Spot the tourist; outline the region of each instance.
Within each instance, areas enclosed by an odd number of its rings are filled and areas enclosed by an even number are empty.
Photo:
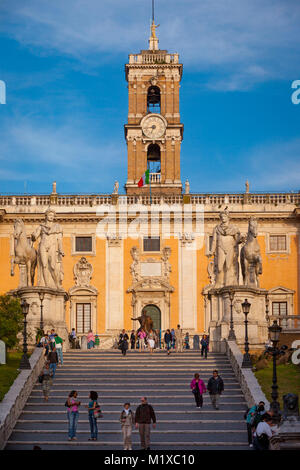
[[[205,356],[205,359],[207,359],[207,355],[208,351],[209,343],[207,335],[203,335],[203,336],[200,342],[201,346],[201,354],[202,358],[204,353]]]
[[[123,329],[119,337],[119,341],[118,346],[121,351],[123,356],[126,356],[126,352],[128,349],[128,343],[129,337],[125,331],[125,329]]]
[[[271,428],[272,424],[272,418],[270,414],[269,413],[265,413],[262,417],[262,421],[259,422],[256,429],[254,433],[254,437],[253,444],[254,450],[269,450],[270,439],[274,433]]]
[[[177,329],[175,330],[175,334],[176,348],[177,352],[182,352],[183,348],[183,337],[182,328],[181,330],[180,325],[177,325]]]
[[[171,329],[167,329],[164,336],[164,340],[166,347],[168,356],[170,353],[171,346],[172,340],[172,336],[170,330]]]
[[[58,362],[58,358],[55,345],[55,341],[53,344],[51,341],[50,346],[50,350],[47,357],[50,365],[49,366],[52,373],[52,378],[54,379],[55,377],[56,369]]]
[[[157,329],[155,331],[156,335],[155,333],[155,348],[157,349],[161,349],[161,330]]]
[[[41,375],[39,376],[39,380],[42,384],[42,389],[44,397],[44,401],[48,402],[49,394],[51,385],[52,385],[51,371],[49,367],[49,361],[45,362],[43,370]]]
[[[195,400],[197,409],[198,408],[202,408],[203,404],[203,398],[202,394],[206,392],[206,388],[204,382],[200,378],[198,373],[194,374],[194,378],[190,384],[190,388],[191,388],[194,395]]]
[[[188,332],[187,332],[184,339],[184,348],[187,350],[191,349],[190,348],[189,339],[190,341],[189,334]]]
[[[58,361],[60,361],[60,364],[63,365],[63,339],[56,334],[55,334],[54,338],[55,340],[56,350],[58,358]]]
[[[69,336],[69,342],[71,343],[71,347],[72,349],[76,349],[76,338],[77,340],[76,332],[75,328],[72,328],[72,330]]]
[[[68,408],[67,414],[69,426],[68,433],[68,439],[69,441],[73,440],[77,440],[76,435],[76,430],[79,416],[79,412],[78,409],[81,403],[80,401],[76,400],[78,395],[77,391],[73,390],[74,391],[71,391],[65,404]]]
[[[132,330],[130,338],[131,348],[131,349],[135,349],[136,341],[136,335],[134,330]]]
[[[49,334],[49,339],[52,341],[54,341],[55,331],[55,329],[51,329],[50,336]]]
[[[100,408],[97,402],[98,397],[98,393],[94,391],[91,391],[89,395],[90,402],[89,403],[86,407],[88,410],[88,414],[90,427],[91,437],[87,440],[92,441],[97,441],[98,433],[97,420],[97,416],[100,410]]]
[[[89,330],[87,337],[87,349],[91,349],[95,347],[95,337],[92,331],[93,330]]]
[[[123,436],[123,444],[124,450],[132,450],[132,428],[135,422],[135,418],[134,414],[130,408],[130,403],[128,402],[124,404],[124,408],[120,416],[121,428]]]
[[[153,330],[151,329],[148,334],[147,341],[148,339],[148,344],[151,356],[153,354],[153,350],[155,346],[155,335]]]
[[[265,403],[261,400],[258,405],[255,405],[246,411],[246,423],[247,427],[248,441],[249,447],[253,447],[253,431],[261,420],[262,417],[265,413]]]
[[[174,329],[171,329],[171,337],[172,337],[171,342],[171,346],[174,350],[175,348],[175,333]]]
[[[154,429],[156,426],[156,418],[155,413],[153,408],[147,401],[147,397],[141,397],[141,404],[137,407],[136,412],[135,419],[136,427],[139,431],[141,443],[141,448],[145,450],[150,450],[150,425],[152,420]]]
[[[138,333],[139,342],[140,352],[142,352],[143,351],[145,347],[145,343],[146,333],[144,330],[144,329],[141,328]]]
[[[219,375],[217,370],[213,370],[213,376],[209,379],[207,387],[211,400],[213,407],[217,410],[219,410],[219,402],[220,396],[224,390],[224,383],[222,379]]]
[[[45,334],[41,339],[41,343],[44,350],[45,348],[45,351],[44,356],[47,357],[49,350],[49,346],[50,342],[48,334]]]

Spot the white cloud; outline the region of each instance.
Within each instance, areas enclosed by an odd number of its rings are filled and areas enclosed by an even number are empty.
[[[161,23],[158,33],[160,40],[160,47],[179,51],[185,63],[200,70],[217,73],[216,84],[222,76],[223,87],[215,87],[230,90],[243,89],[248,78],[248,88],[252,84],[271,79],[294,79],[299,71],[299,46],[300,3],[292,0],[220,0],[213,2],[209,0],[167,0],[156,3],[157,22]],[[7,4],[1,29],[21,43],[33,47],[36,53],[47,54],[53,52],[70,55],[82,61],[100,65],[109,55],[133,53],[147,47],[151,2],[138,0],[91,0],[77,1],[71,0],[44,2],[38,0],[16,1]]]
[[[43,124],[37,120],[8,120],[0,131],[0,138],[3,143],[0,153],[1,166],[0,179],[12,182],[27,180],[42,186],[51,179],[72,184],[73,189],[79,192],[90,192],[92,186],[102,192],[110,192],[117,176],[124,179],[126,164],[123,151],[124,143],[110,141],[103,136],[92,136],[90,131],[78,126],[77,122],[67,122],[60,126],[56,125]],[[64,192],[62,185],[59,191]]]

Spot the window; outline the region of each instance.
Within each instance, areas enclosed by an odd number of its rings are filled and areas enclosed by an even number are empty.
[[[143,241],[144,243],[144,249],[145,253],[147,251],[151,252],[158,251],[159,253],[160,249],[160,238],[159,236],[157,237],[145,237]]]
[[[275,316],[287,315],[287,302],[272,302],[272,314]]]
[[[148,90],[147,97],[147,112],[160,114],[161,107],[160,106],[160,91],[159,87],[155,86],[151,86]]]
[[[89,303],[80,303],[76,304],[76,333],[80,334],[87,333],[91,330],[91,304]]]
[[[213,235],[210,235],[208,241],[208,243],[209,253],[213,252],[212,251],[212,245],[213,239]]]
[[[270,235],[270,251],[286,251],[287,248],[286,237],[285,235]]]
[[[78,252],[91,252],[93,251],[92,246],[92,237],[90,236],[76,236],[75,245],[75,251]]]

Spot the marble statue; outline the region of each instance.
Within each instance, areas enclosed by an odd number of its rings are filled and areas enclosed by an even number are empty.
[[[34,281],[35,271],[37,264],[37,253],[27,237],[26,231],[24,223],[22,219],[16,219],[14,223],[14,231],[13,236],[14,240],[13,251],[13,256],[11,260],[11,276],[14,276],[14,268],[15,264],[22,265],[26,265],[26,278],[25,282],[27,286],[34,286]]]
[[[138,270],[139,260],[139,251],[137,247],[135,246],[131,248],[130,253],[133,259],[133,262],[130,267],[130,272],[134,281],[137,282],[140,280],[140,275]]]
[[[117,181],[115,181],[114,186],[113,194],[118,195],[119,187],[119,182]]]
[[[249,184],[248,179],[245,184],[246,193],[248,194],[249,192]]]
[[[244,285],[248,286],[259,287],[259,275],[262,274],[262,260],[261,256],[260,249],[257,239],[258,227],[257,221],[255,218],[251,217],[249,221],[247,239],[245,244],[241,250],[240,257],[243,279]]]
[[[63,277],[63,273],[62,258],[64,254],[62,246],[62,229],[61,225],[54,222],[55,214],[54,210],[48,209],[45,214],[45,221],[32,233],[31,238],[35,242],[39,237],[40,241],[38,248],[38,285],[59,289],[61,288]]]
[[[188,180],[186,180],[185,185],[185,194],[189,194],[190,192],[190,184]]]
[[[239,269],[238,257],[239,251],[239,244],[243,242],[245,238],[241,236],[239,229],[234,225],[230,223],[229,213],[228,213],[227,208],[222,212],[220,214],[220,218],[221,222],[216,226],[213,232],[212,249],[212,254],[214,255],[215,273],[215,287],[218,288],[231,285],[238,285]]]

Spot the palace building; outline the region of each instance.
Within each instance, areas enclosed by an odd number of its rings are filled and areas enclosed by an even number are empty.
[[[65,337],[73,327],[81,337],[91,329],[100,336],[101,347],[111,347],[113,338],[123,329],[137,329],[139,325],[135,320],[143,311],[151,316],[155,329],[177,328],[178,323],[192,337],[209,332],[214,350],[220,350],[222,339],[228,336],[231,314],[239,341],[243,343],[244,319],[242,303],[246,297],[251,304],[249,319],[249,340],[253,347],[263,347],[269,322],[276,318],[285,331],[296,331],[299,324],[299,255],[300,193],[251,193],[248,184],[244,193],[230,194],[195,194],[190,192],[189,183],[181,181],[180,159],[184,128],[180,114],[180,84],[183,68],[178,55],[161,49],[153,21],[148,49],[130,55],[125,68],[125,76],[128,83],[128,120],[124,127],[127,150],[128,171],[125,194],[120,194],[118,181],[111,195],[61,195],[54,182],[52,192],[44,195],[0,196],[0,245],[1,295],[9,292],[26,299],[30,305],[28,321],[32,328],[40,327],[42,304],[43,325],[46,330],[54,327]],[[257,258],[245,267],[240,252],[247,243],[256,247]],[[215,240],[216,226],[226,227]],[[229,222],[220,222],[221,213],[226,213]],[[249,269],[249,279],[245,285],[244,270]],[[225,251],[224,261],[214,248]],[[218,285],[218,270],[225,275]],[[28,271],[34,274],[33,286]],[[234,271],[234,281],[227,280]],[[255,221],[252,233],[250,220]]]

